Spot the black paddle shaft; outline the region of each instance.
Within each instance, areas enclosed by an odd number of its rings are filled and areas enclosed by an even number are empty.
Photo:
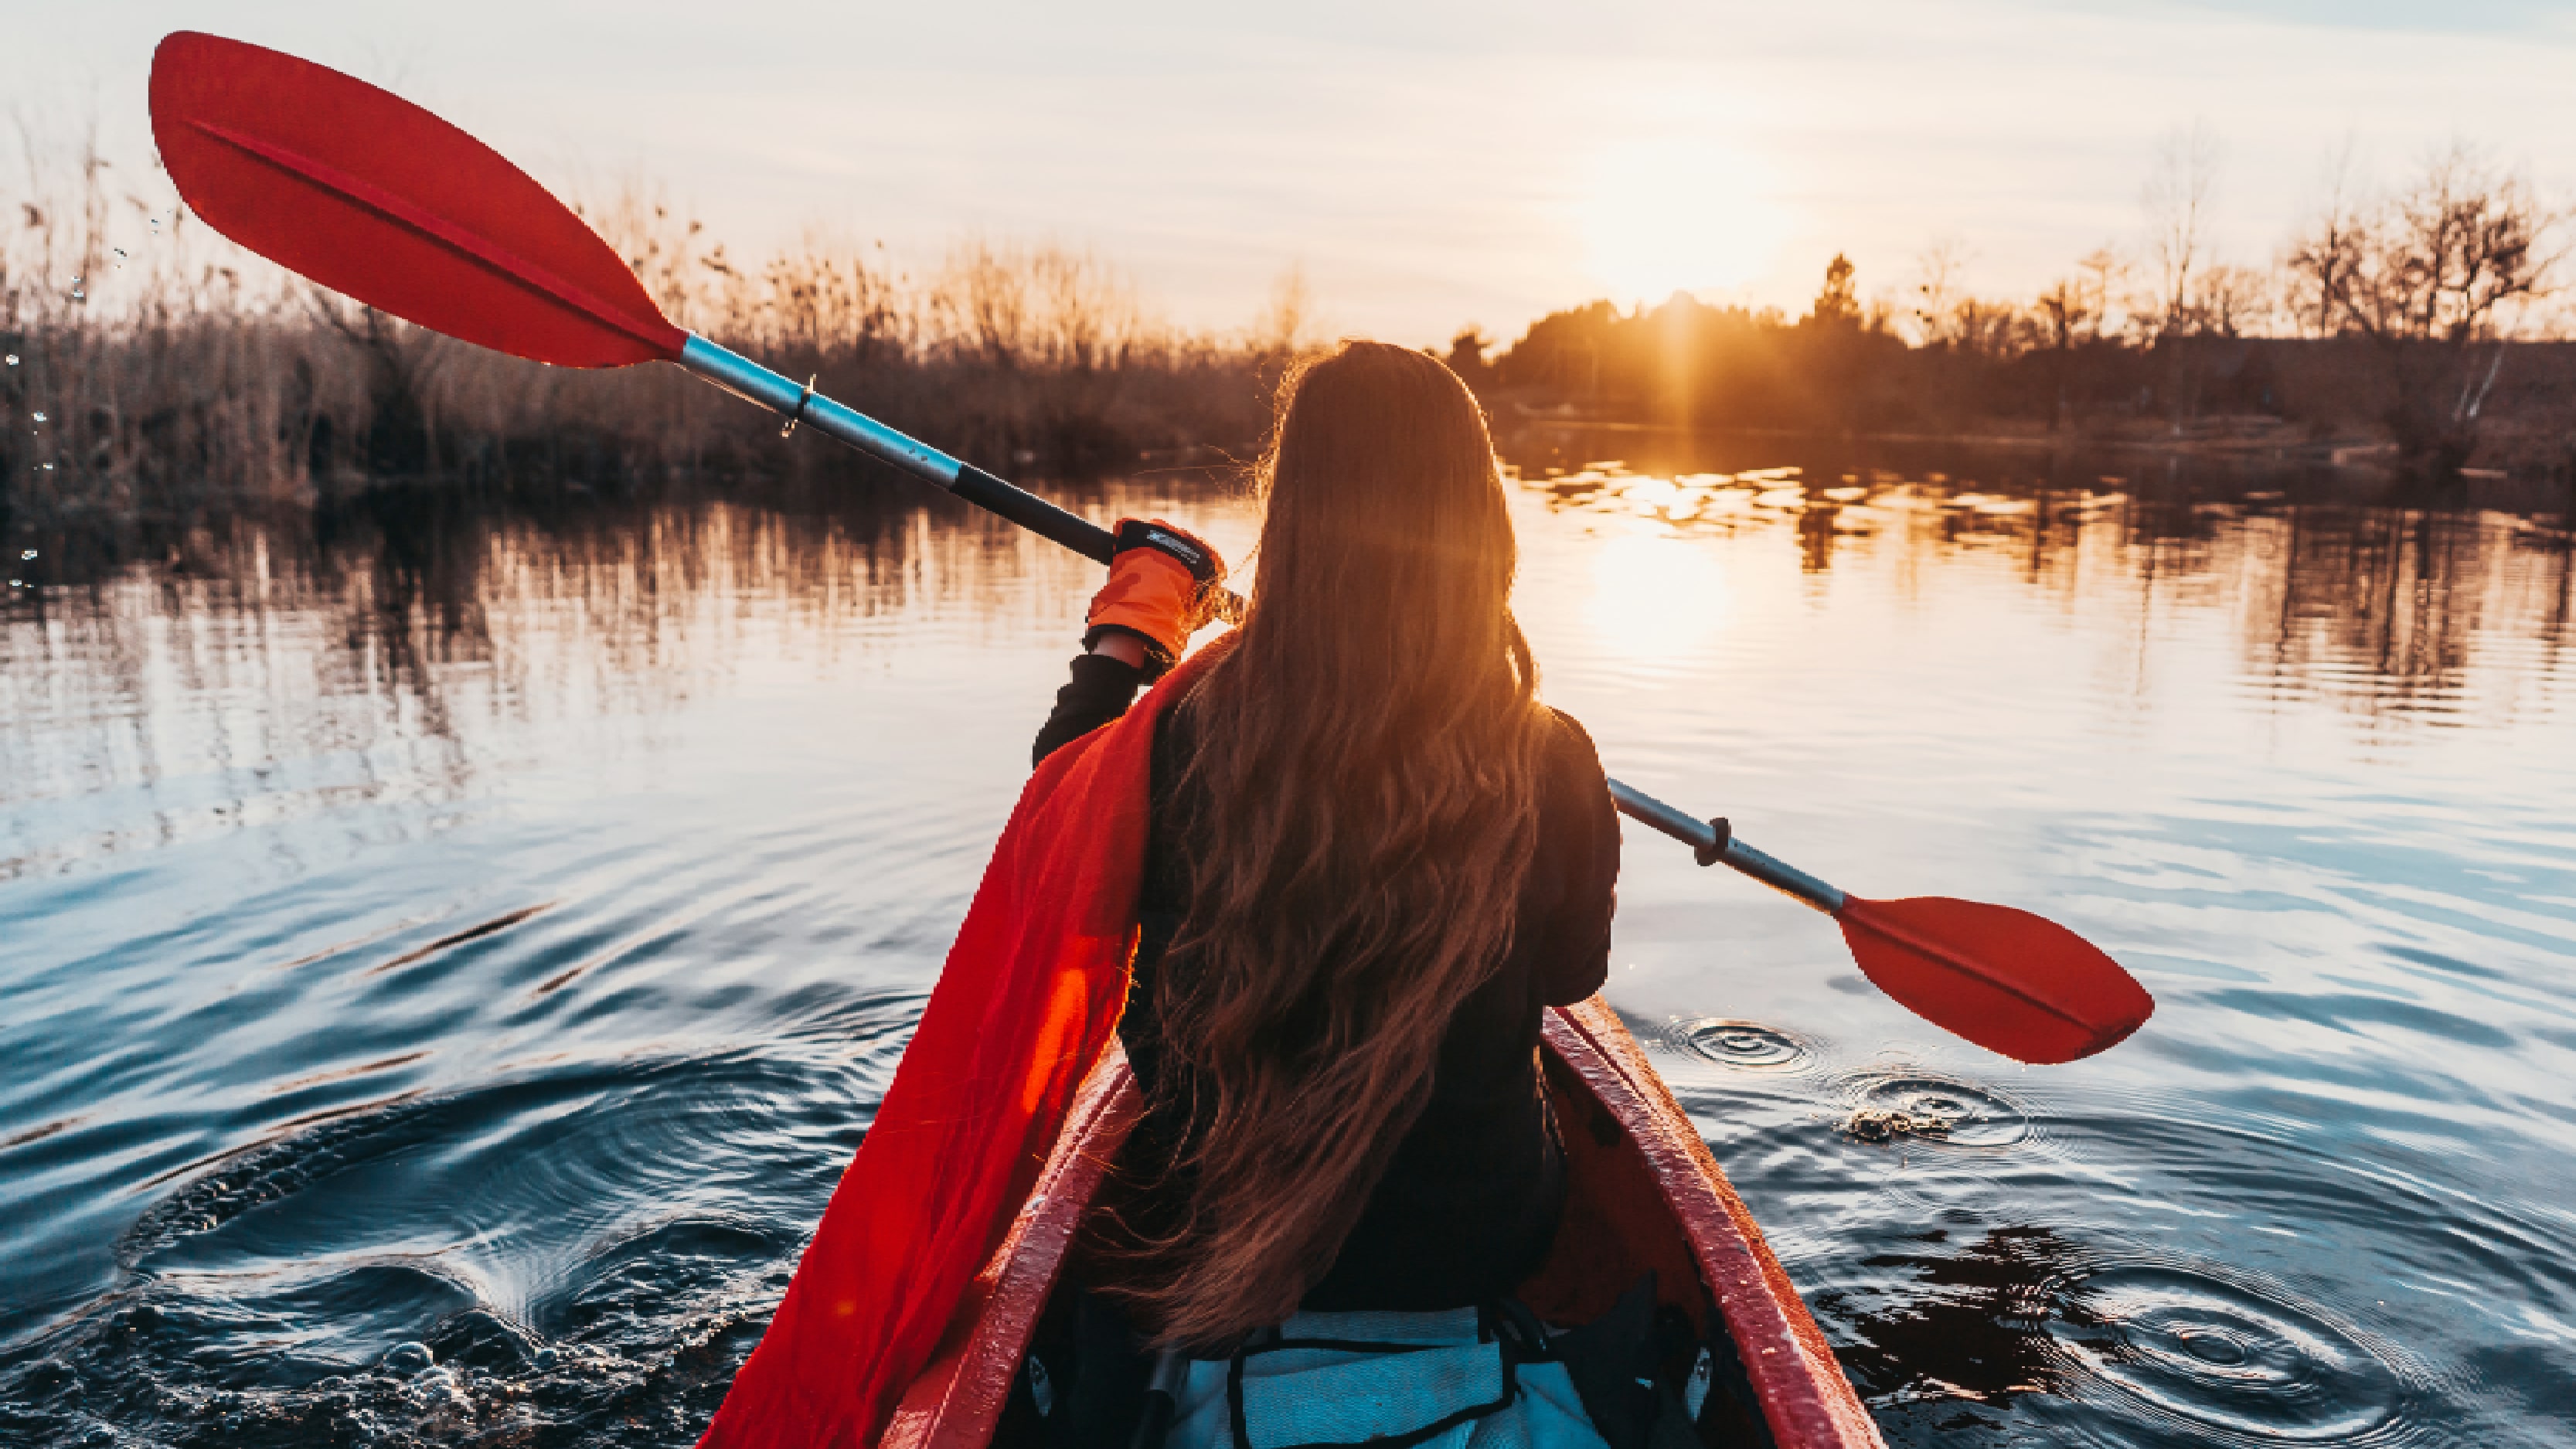
[[[1114,558],[1114,534],[1102,527],[972,465],[961,465],[949,490],[958,497],[1105,565]]]

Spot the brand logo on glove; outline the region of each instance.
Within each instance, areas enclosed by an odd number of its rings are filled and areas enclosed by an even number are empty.
[[[1159,529],[1149,528],[1143,531],[1150,542],[1182,559],[1195,571],[1204,571],[1209,567],[1208,555],[1191,541]]]

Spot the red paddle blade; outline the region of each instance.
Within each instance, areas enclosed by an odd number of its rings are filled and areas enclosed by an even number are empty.
[[[1851,897],[1838,915],[1847,943],[1865,974],[1891,997],[1939,1026],[1991,1050],[2027,1063],[2050,1064],[2070,1061],[2105,1050],[2133,1033],[2153,1012],[2153,999],[2123,967],[2074,932],[2029,912],[1989,904],[1938,897],[1880,901]]]
[[[613,367],[676,356],[687,335],[667,321],[620,257],[554,196],[496,152],[428,111],[354,78],[276,51],[198,33],[166,36],[156,52],[149,88],[154,134],[165,166],[188,205],[220,233],[305,277],[407,321],[505,352],[566,367]]]

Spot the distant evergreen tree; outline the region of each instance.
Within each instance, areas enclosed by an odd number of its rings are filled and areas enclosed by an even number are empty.
[[[1855,267],[1844,254],[1837,253],[1827,267],[1824,284],[1805,320],[1818,327],[1844,326],[1857,327],[1862,315],[1856,296]]]

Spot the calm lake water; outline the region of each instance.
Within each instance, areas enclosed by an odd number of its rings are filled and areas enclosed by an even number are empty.
[[[1021,779],[1096,571],[1033,541],[892,489],[810,498],[477,500],[386,492],[304,516],[155,536],[140,563],[13,536],[0,623],[0,1440],[15,1443],[688,1444],[757,1334],[894,1064]],[[2570,552],[2551,515],[2391,504],[2350,481],[1634,437],[1522,446],[1523,612],[1556,702],[1588,722],[1612,771],[1858,893],[1966,895],[2043,910],[2127,962],[2161,1003],[2141,1035],[2093,1061],[2028,1070],[1945,1037],[1873,992],[1822,920],[1631,826],[1610,990],[1760,1219],[1895,1444],[2576,1445],[2576,673]],[[1178,476],[1063,493],[1090,514],[1168,512],[1239,554],[1253,524],[1238,495]],[[1949,1133],[1862,1142],[1841,1129],[1865,1106],[1946,1118]]]

